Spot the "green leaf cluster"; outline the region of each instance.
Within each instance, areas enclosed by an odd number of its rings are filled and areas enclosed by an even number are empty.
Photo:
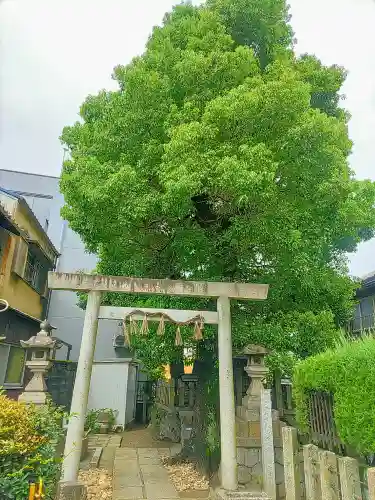
[[[23,500],[28,497],[30,478],[37,482],[42,478],[45,492],[47,496],[53,496],[60,469],[60,460],[55,458],[55,451],[58,440],[63,435],[62,422],[64,413],[50,402],[40,407],[20,403],[9,399],[4,394],[0,393],[0,496],[2,500]]]
[[[311,390],[330,392],[334,397],[334,419],[339,436],[343,443],[349,446],[361,454],[372,454],[375,449],[375,435],[374,431],[375,413],[375,390],[373,382],[375,374],[375,338],[367,337],[357,341],[346,342],[338,348],[329,350],[299,362],[295,368],[293,378],[293,395],[295,400],[298,420],[304,430],[308,430],[308,394]]]
[[[99,255],[98,273],[156,278],[240,281],[270,284],[269,298],[263,303],[233,303],[234,345],[240,349],[245,343],[257,341],[282,352],[304,357],[332,345],[333,330],[350,318],[355,283],[347,277],[346,254],[356,250],[358,243],[372,237],[375,225],[375,187],[373,182],[356,180],[348,162],[352,146],[347,129],[348,115],[341,107],[341,87],[347,74],[340,66],[325,66],[313,55],[296,56],[293,51],[293,35],[285,0],[210,0],[198,7],[188,4],[177,5],[152,32],[144,53],[125,66],[116,67],[113,74],[119,90],[102,92],[87,97],[80,110],[80,122],[64,129],[61,140],[71,151],[71,157],[64,165],[60,186],[65,198],[63,215],[83,239],[88,249]],[[213,301],[107,295],[105,300],[113,305],[154,307],[215,308]],[[163,341],[152,336],[149,344],[138,351],[153,366],[177,355],[172,341]]]

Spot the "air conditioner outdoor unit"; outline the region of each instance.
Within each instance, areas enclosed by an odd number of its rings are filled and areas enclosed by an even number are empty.
[[[119,347],[126,347],[126,345],[125,336],[122,334],[118,334],[113,337],[113,342],[112,344],[114,348]]]

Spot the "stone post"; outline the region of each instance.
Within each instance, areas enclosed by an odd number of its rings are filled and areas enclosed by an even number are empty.
[[[337,457],[333,452],[320,450],[320,466],[321,488],[321,500],[340,500],[339,485],[338,473],[337,466]]]
[[[321,488],[320,484],[319,461],[319,448],[312,444],[308,444],[303,447],[304,467],[305,482],[306,492],[306,500],[321,500]]]
[[[221,296],[217,302],[218,320],[218,340],[219,362],[219,383],[220,405],[221,455],[221,477],[222,487],[226,490],[237,490],[236,434],[233,371],[232,348],[231,322],[230,301],[228,297]]]
[[[362,500],[362,496],[361,489],[360,480],[358,463],[356,459],[347,457],[338,457],[338,464],[339,472],[341,491],[341,500]]]
[[[97,291],[89,291],[84,322],[82,339],[72,399],[71,410],[72,417],[70,417],[68,427],[64,453],[62,481],[71,487],[71,483],[77,481],[80,460],[85,418],[86,414],[93,360],[95,348],[101,293]],[[62,483],[60,490],[65,491]]]
[[[45,376],[51,365],[50,356],[55,347],[56,340],[52,339],[50,335],[52,327],[47,321],[43,321],[40,325],[41,330],[37,335],[32,337],[26,341],[20,341],[22,347],[31,351],[31,360],[26,362],[26,366],[32,373],[31,379],[25,388],[23,393],[19,396],[18,400],[24,403],[32,403],[38,405],[46,404],[48,395]]]
[[[275,466],[275,454],[274,450],[273,427],[272,413],[271,390],[269,389],[262,388],[261,392],[260,409],[261,436],[262,456],[263,484],[264,491],[271,500],[276,500],[276,489]]]
[[[301,500],[301,483],[299,463],[299,456],[298,458],[299,451],[297,435],[297,429],[290,427],[283,427],[282,432],[283,446],[284,468],[286,500]]]
[[[368,484],[369,500],[375,500],[375,467],[373,467],[368,469],[368,474],[367,476]]]

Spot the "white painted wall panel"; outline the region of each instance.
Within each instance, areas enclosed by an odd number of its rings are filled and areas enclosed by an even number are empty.
[[[111,408],[118,411],[116,424],[125,426],[126,422],[126,410],[128,383],[129,361],[117,360],[104,362],[94,362],[93,366],[88,405],[88,409]]]

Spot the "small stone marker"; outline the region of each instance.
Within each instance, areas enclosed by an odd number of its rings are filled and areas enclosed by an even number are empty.
[[[326,451],[320,451],[320,466],[321,488],[321,500],[340,500],[339,485],[337,459],[336,455],[332,452]]]
[[[356,459],[347,457],[339,457],[338,460],[339,473],[340,477],[341,493],[342,500],[362,500],[360,480],[358,463]]]
[[[297,436],[297,429],[290,427],[283,427],[282,432],[283,447],[284,467],[285,484],[286,496],[286,500],[301,500],[301,485],[299,463],[299,450]]]
[[[262,456],[263,480],[263,487],[265,492],[272,500],[276,500],[276,490],[275,467],[275,459],[274,446],[273,431],[272,412],[271,393],[270,389],[262,388],[260,396],[261,434]]]
[[[86,488],[82,483],[78,482],[59,482],[57,491],[56,500],[86,500],[87,496],[87,492]]]
[[[306,500],[321,500],[321,487],[320,483],[319,462],[319,448],[312,444],[308,444],[303,447],[304,467],[305,482],[306,492]]]
[[[369,500],[375,500],[375,468],[373,467],[368,469],[368,484]]]

